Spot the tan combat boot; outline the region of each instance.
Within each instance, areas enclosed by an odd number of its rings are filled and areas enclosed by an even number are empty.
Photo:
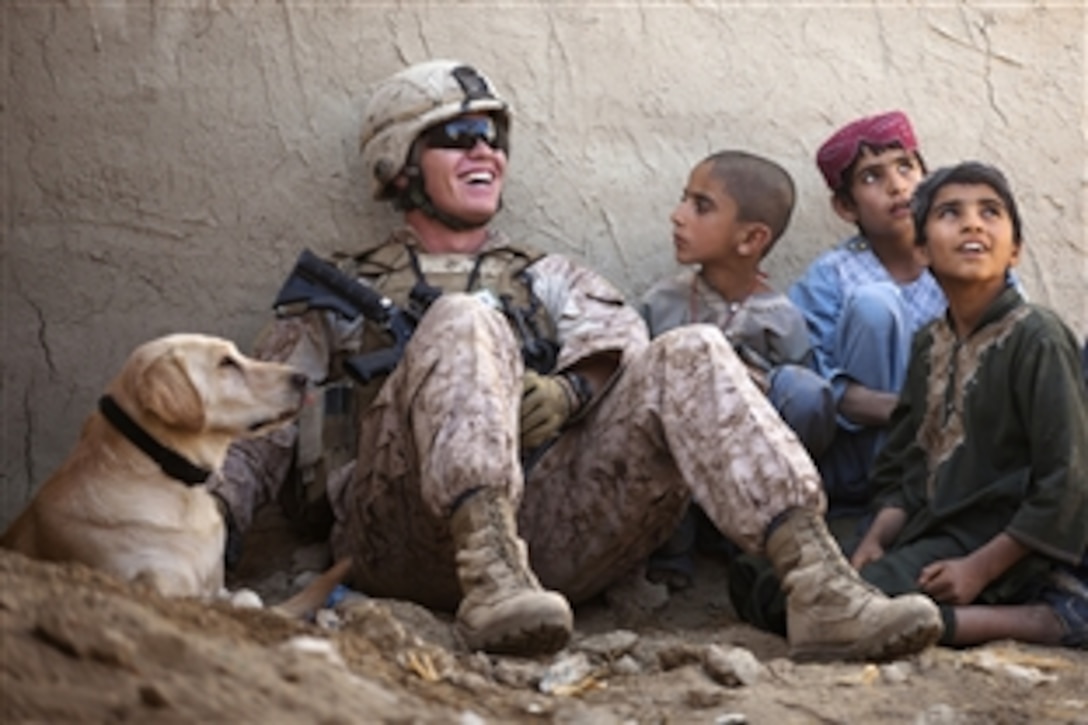
[[[504,495],[492,489],[483,489],[473,494],[456,509],[451,519],[451,530],[456,548],[457,571],[463,597],[457,613],[458,629],[468,646],[474,650],[527,656],[552,653],[563,648],[569,640],[573,626],[573,614],[568,602],[561,594],[544,590],[529,567],[526,544],[518,535],[511,504]]]
[[[938,608],[928,597],[920,594],[908,594],[890,598],[862,580],[846,560],[819,514],[809,509],[792,509],[767,540],[767,552],[787,596],[787,629],[791,658],[802,661],[851,660],[886,660],[915,653],[935,643],[942,633],[943,627]]]

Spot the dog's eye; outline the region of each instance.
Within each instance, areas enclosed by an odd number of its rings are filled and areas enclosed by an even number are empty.
[[[240,369],[240,365],[237,360],[232,357],[228,356],[224,356],[219,363],[219,368],[232,369]]]

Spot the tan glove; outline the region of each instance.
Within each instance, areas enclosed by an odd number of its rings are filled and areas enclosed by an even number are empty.
[[[554,438],[570,417],[576,405],[577,397],[569,382],[565,377],[543,375],[528,369],[524,375],[520,419],[520,433],[521,445],[524,450],[530,450]]]

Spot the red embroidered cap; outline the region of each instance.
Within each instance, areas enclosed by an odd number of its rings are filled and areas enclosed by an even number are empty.
[[[906,151],[917,151],[917,141],[908,117],[902,111],[892,111],[885,113],[866,117],[850,123],[833,134],[817,151],[817,164],[826,182],[832,191],[836,191],[844,184],[843,173],[856,159],[863,144],[882,147],[898,143]]]

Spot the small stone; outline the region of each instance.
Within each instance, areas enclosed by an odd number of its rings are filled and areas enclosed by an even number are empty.
[[[742,713],[724,713],[714,718],[714,725],[747,725],[748,721],[747,716]]]
[[[888,684],[902,684],[908,680],[913,669],[910,663],[901,661],[884,665],[880,667],[880,674],[883,681]]]
[[[250,589],[239,589],[229,594],[229,602],[233,607],[241,609],[262,609],[264,605],[263,601],[257,593]]]
[[[624,655],[611,663],[611,670],[613,674],[621,676],[634,676],[643,673],[643,668],[635,658],[629,655]]]
[[[346,665],[335,645],[331,640],[317,637],[303,635],[294,637],[280,645],[280,650],[298,652],[319,657],[334,665],[346,668]]]
[[[594,655],[610,660],[614,659],[631,652],[640,639],[637,634],[629,630],[620,629],[598,635],[587,637],[577,643],[576,648],[589,654]]]
[[[750,651],[741,647],[733,647],[725,649],[717,645],[707,647],[704,659],[704,668],[714,680],[726,686],[733,687],[741,685],[750,686],[759,681],[767,670]]]
[[[565,686],[574,685],[592,674],[593,669],[587,656],[583,653],[576,653],[562,658],[549,667],[540,680],[538,688],[541,692],[552,693]]]

